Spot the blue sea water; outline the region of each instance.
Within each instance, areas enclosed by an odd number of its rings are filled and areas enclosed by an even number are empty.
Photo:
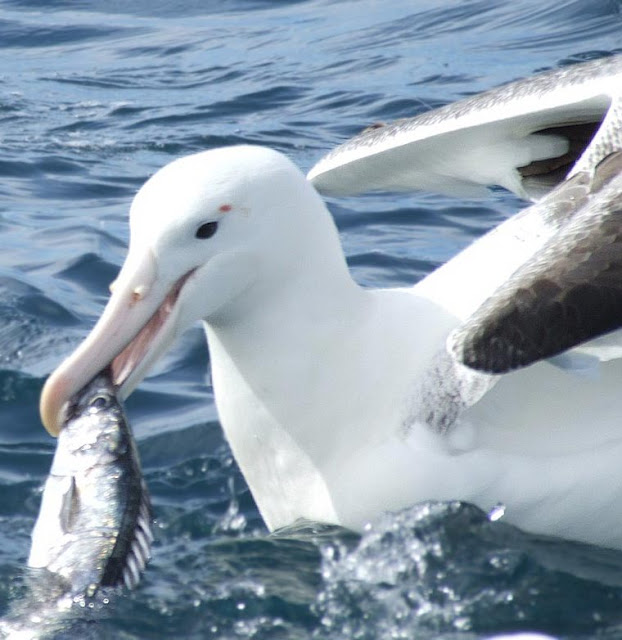
[[[24,596],[24,566],[41,490],[56,445],[41,427],[36,406],[44,378],[85,336],[100,313],[128,246],[127,211],[133,194],[150,174],[173,158],[202,149],[242,142],[269,145],[287,154],[305,171],[324,153],[368,124],[415,114],[519,77],[619,51],[622,31],[621,0],[573,0],[549,3],[538,0],[137,0],[5,0],[0,5],[0,615]],[[407,638],[472,640],[521,631],[536,631],[562,638],[622,638],[622,557],[620,553],[527,535],[464,504],[427,504],[380,519],[361,537],[339,529],[306,528],[269,536],[220,431],[207,373],[208,355],[200,328],[190,331],[127,402],[154,505],[156,539],[151,563],[139,589],[78,612],[57,638],[372,639]],[[431,194],[384,195],[329,200],[354,277],[365,286],[400,285],[416,281],[522,205],[515,197],[497,191],[487,199],[459,201]]]

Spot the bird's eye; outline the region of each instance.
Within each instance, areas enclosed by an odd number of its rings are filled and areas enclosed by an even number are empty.
[[[213,236],[217,230],[218,226],[218,222],[212,221],[213,222],[208,222],[201,225],[196,229],[195,237],[201,239],[205,239],[209,238]]]

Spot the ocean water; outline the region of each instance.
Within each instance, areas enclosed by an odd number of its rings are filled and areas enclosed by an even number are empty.
[[[415,114],[519,77],[619,51],[622,31],[621,0],[574,0],[549,3],[538,0],[137,0],[5,0],[0,3],[0,511],[0,616],[22,599],[30,534],[55,445],[40,425],[36,402],[46,375],[84,338],[100,313],[128,246],[127,211],[133,194],[151,173],[177,156],[208,148],[242,142],[269,145],[287,154],[306,171],[324,152],[369,124]],[[51,638],[192,639],[433,639],[472,640],[528,631],[564,638],[622,638],[622,553],[528,535],[467,505],[429,503],[379,519],[361,537],[337,528],[302,527],[269,537],[219,428],[207,371],[209,358],[200,328],[190,330],[127,402],[154,504],[155,538],[152,561],[138,589],[74,611],[66,626],[51,633]],[[355,278],[367,287],[413,283],[523,205],[517,198],[497,190],[488,199],[459,201],[431,194],[381,195],[329,200]]]

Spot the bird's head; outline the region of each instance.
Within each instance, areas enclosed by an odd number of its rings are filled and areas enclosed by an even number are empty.
[[[302,239],[313,233],[314,225],[306,222],[305,210],[317,208],[318,196],[299,170],[281,154],[263,147],[241,146],[212,150],[181,158],[164,167],[149,179],[136,195],[130,210],[130,243],[126,261],[111,288],[111,296],[97,324],[81,345],[50,376],[43,389],[40,408],[43,423],[50,434],[57,435],[61,430],[70,398],[104,368],[111,366],[114,383],[123,398],[127,397],[179,333],[198,320],[225,322],[243,306],[245,298],[257,283],[277,285],[287,271],[295,270],[304,258],[301,254]]]

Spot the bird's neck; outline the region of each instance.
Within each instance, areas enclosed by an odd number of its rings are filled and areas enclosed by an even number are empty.
[[[260,283],[247,292],[233,315],[215,322],[205,322],[214,379],[218,380],[220,371],[235,369],[248,387],[267,404],[274,403],[282,407],[291,396],[292,387],[311,393],[314,378],[327,375],[322,363],[329,363],[333,354],[329,348],[336,347],[349,327],[356,323],[356,317],[365,314],[369,302],[367,293],[352,280],[343,256],[324,256],[315,266],[282,276],[287,282],[282,286],[264,286]]]
[[[364,442],[371,446],[399,428],[409,385],[435,344],[416,345],[416,321],[422,304],[406,291],[365,291],[352,280],[331,220],[316,208],[319,223],[305,227],[303,219],[299,236],[306,241],[282,248],[290,253],[282,266],[271,264],[224,315],[205,321],[216,401],[223,429],[267,524],[273,528],[300,518],[339,522],[333,501],[335,477],[339,472],[339,461],[351,456],[353,443]]]
[[[323,237],[320,251],[304,252],[304,246],[295,252],[296,263],[287,270],[259,279],[236,303],[227,316],[205,322],[217,407],[222,425],[237,461],[249,484],[268,526],[275,527],[302,516],[317,520],[336,519],[330,508],[330,497],[317,461],[325,458],[323,447],[330,447],[330,438],[317,433],[330,426],[325,416],[335,413],[329,395],[332,386],[341,384],[333,378],[333,359],[352,338],[348,334],[368,308],[369,296],[351,278],[337,236]],[[304,505],[305,512],[296,512],[300,505]]]
[[[228,325],[206,325],[214,389],[219,416],[228,441],[266,522],[271,529],[284,525],[300,517],[316,520],[337,521],[337,516],[331,506],[331,497],[318,461],[323,459],[325,453],[317,447],[330,447],[330,439],[319,436],[313,425],[324,430],[326,421],[322,413],[332,409],[324,404],[331,381],[331,357],[344,340],[344,317],[363,307],[364,292],[345,274],[333,273],[330,283],[319,283],[317,279],[297,279],[298,291],[282,291],[264,299],[265,304],[255,307],[252,312]]]

